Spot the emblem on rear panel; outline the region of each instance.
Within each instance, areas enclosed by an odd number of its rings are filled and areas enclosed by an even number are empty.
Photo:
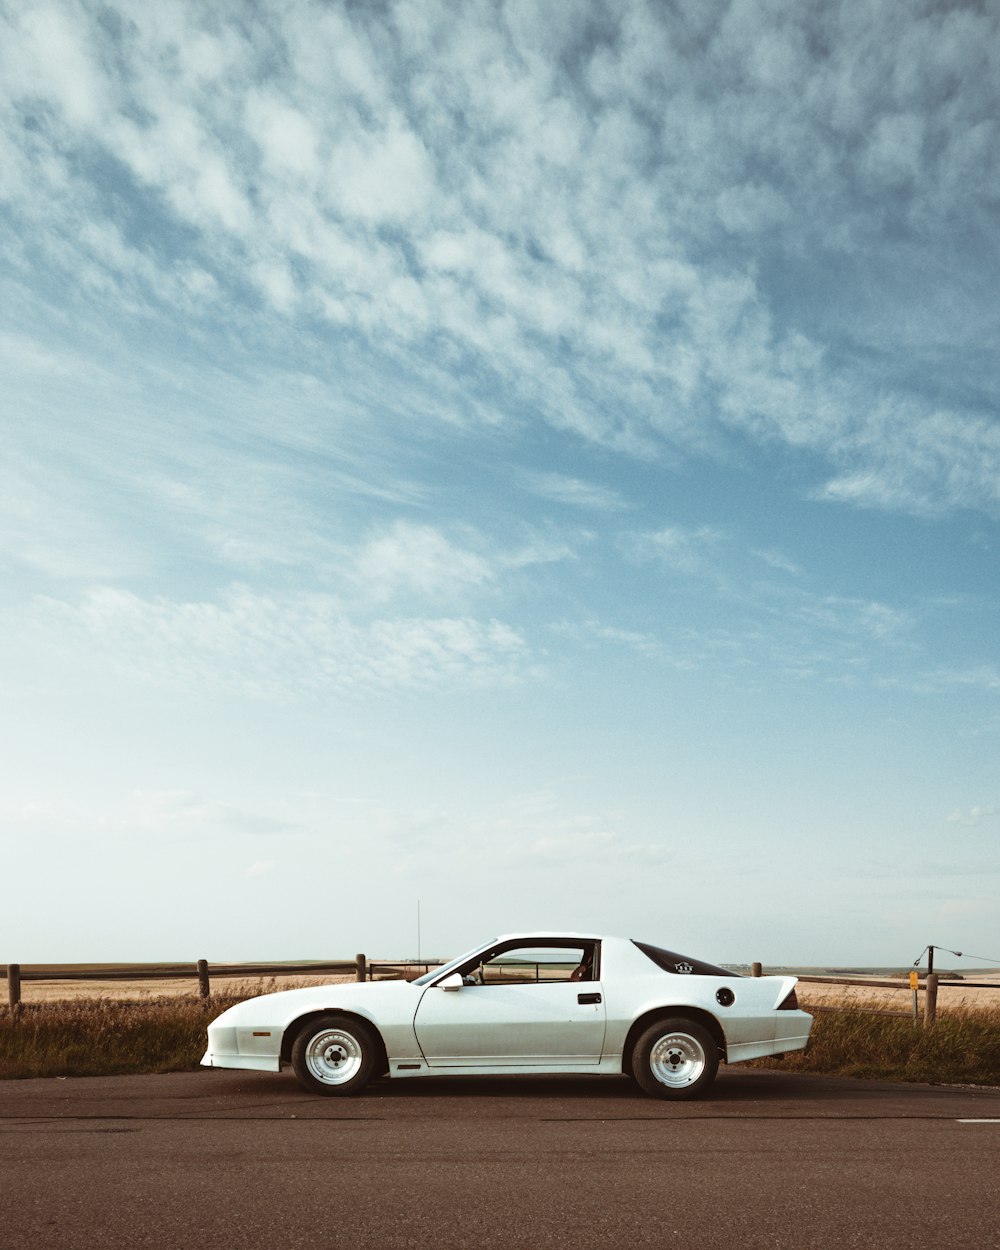
[[[689,974],[693,972],[693,966],[687,962],[680,962],[675,965],[675,972],[683,974]]]

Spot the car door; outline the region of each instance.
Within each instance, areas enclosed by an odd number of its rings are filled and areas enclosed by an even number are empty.
[[[505,1067],[522,1066],[553,1067],[596,1065],[602,1056],[606,1020],[603,991],[599,980],[574,979],[590,954],[589,976],[593,976],[594,947],[534,946],[507,948],[488,953],[474,969],[464,970],[467,983],[456,989],[428,986],[418,1005],[414,1023],[417,1039],[429,1067]]]

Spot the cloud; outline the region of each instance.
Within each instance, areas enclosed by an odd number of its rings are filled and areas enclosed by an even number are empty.
[[[272,874],[275,867],[275,860],[256,860],[245,868],[243,875],[248,878],[256,879],[268,876]]]
[[[818,494],[836,504],[920,511],[971,507],[998,516],[994,297],[982,274],[1000,165],[1000,17],[959,3],[908,14],[902,28],[891,11],[809,0],[778,20],[770,0],[744,0],[700,15],[642,3],[590,6],[584,19],[568,8],[412,6],[259,6],[246,24],[223,26],[182,0],[168,6],[34,5],[7,15],[0,80],[8,211],[34,250],[10,249],[15,273],[45,274],[78,313],[125,306],[214,335],[221,312],[238,313],[263,351],[286,324],[308,337],[333,378],[348,339],[366,344],[373,377],[388,361],[438,394],[436,417],[453,422],[535,419],[628,454],[716,453],[748,440],[813,454],[828,468]],[[549,479],[549,497],[609,509],[615,498]],[[938,361],[953,348],[970,367],[944,374]],[[889,318],[873,290],[899,290]]]
[[[1000,476],[983,473],[983,467],[1000,464],[1000,427],[993,420],[969,417],[942,410],[917,415],[883,407],[875,416],[863,436],[865,467],[850,470],[827,482],[815,497],[864,507],[908,511],[917,515],[939,515],[957,506],[982,510],[996,516],[1000,503]],[[860,447],[850,454],[858,460]]]
[[[661,845],[633,838],[619,829],[613,816],[579,810],[573,778],[531,791],[514,794],[504,802],[465,810],[444,805],[412,810],[363,809],[353,820],[370,835],[393,843],[393,859],[400,871],[409,871],[436,856],[445,860],[457,837],[463,846],[462,862],[467,872],[523,871],[527,868],[544,874],[582,868],[603,873],[632,872],[637,867],[658,867],[669,860],[672,853]]]
[[[597,646],[608,644],[650,657],[663,656],[663,643],[652,634],[602,624],[592,618],[581,622],[562,621],[554,623],[551,627],[552,631],[560,637],[569,639],[584,646]]]
[[[512,848],[513,854],[507,860],[508,866],[515,867],[526,863],[535,864],[540,868],[565,866],[571,861],[576,864],[588,863],[604,872],[660,867],[670,863],[672,856],[670,849],[662,844],[630,842],[617,832],[604,829],[584,829],[568,832],[546,833],[525,842],[522,846]]]
[[[1000,671],[994,664],[985,664],[980,666],[964,668],[949,668],[939,669],[928,675],[928,681],[933,688],[941,689],[949,687],[967,687],[988,692],[1000,692]]]
[[[369,535],[355,553],[346,553],[342,558],[355,600],[378,603],[425,601],[438,605],[465,600],[472,592],[497,590],[508,577],[538,565],[547,565],[576,558],[576,548],[571,538],[528,531],[527,536],[504,547],[489,541],[471,526],[454,527],[454,537],[438,527],[399,519]]]
[[[5,76],[12,91],[31,100],[53,103],[72,127],[87,128],[103,119],[111,102],[111,84],[100,66],[95,46],[99,39],[90,17],[77,6],[57,5],[45,2],[11,12],[10,53],[3,61]]]
[[[793,560],[779,551],[771,550],[756,550],[751,553],[772,569],[795,576],[800,575],[802,571],[799,565]]]
[[[310,183],[316,179],[321,167],[319,151],[320,136],[316,126],[298,107],[269,87],[262,89],[251,88],[247,95],[245,104],[247,129],[254,134],[262,155],[265,168],[278,177],[296,176]]]
[[[917,602],[907,606],[864,597],[830,594],[816,586],[815,570],[803,568],[780,552],[745,547],[734,534],[717,527],[669,525],[657,530],[623,533],[617,541],[628,559],[644,568],[644,577],[673,592],[682,577],[695,597],[673,594],[670,613],[660,615],[657,628],[630,628],[619,620],[605,621],[595,616],[552,624],[553,632],[586,647],[625,647],[676,670],[706,670],[718,680],[752,686],[766,673],[791,679],[893,685],[923,692],[963,682],[989,688],[997,676],[989,669],[931,674],[926,669],[924,628],[931,605]],[[706,602],[711,602],[710,624],[705,621]],[[783,576],[769,576],[761,564]]]
[[[295,828],[287,822],[257,813],[248,812],[223,801],[208,799],[191,791],[135,789],[122,810],[121,823],[126,830],[169,837],[216,836],[235,834],[256,836],[286,834]]]
[[[549,501],[570,506],[608,512],[626,509],[629,505],[617,492],[599,484],[582,480],[555,472],[523,471],[520,475],[520,479],[527,490]]]
[[[998,815],[998,809],[991,805],[974,805],[967,809],[955,808],[947,817],[947,823],[973,827],[995,820]]]
[[[57,468],[49,467],[11,448],[0,467],[0,494],[4,500],[0,509],[0,551],[14,563],[55,579],[87,580],[113,578],[141,573],[148,567],[148,560],[141,543],[96,509],[89,508],[88,489]]]
[[[76,799],[38,798],[6,803],[0,810],[6,826],[32,837],[38,835],[75,838],[97,836],[128,840],[139,839],[153,843],[166,843],[216,840],[223,841],[230,837],[275,837],[298,833],[300,828],[295,821],[248,810],[230,802],[205,796],[189,790],[135,788],[129,794],[116,796],[97,810]]]
[[[811,597],[800,602],[799,617],[835,634],[852,635],[883,642],[899,638],[912,629],[913,621],[909,613],[877,601],[835,596]]]
[[[380,692],[504,684],[520,680],[531,670],[530,649],[520,632],[497,620],[481,621],[462,617],[350,619],[337,599],[321,594],[264,595],[235,586],[218,602],[177,602],[161,597],[152,600],[111,588],[93,589],[76,604],[41,597],[37,603],[36,624],[56,639],[70,635],[134,678],[200,692],[235,692],[246,697],[280,702],[321,699],[333,692]]]
[[[642,560],[654,560],[676,572],[687,574],[700,574],[711,570],[715,567],[716,556],[727,540],[727,536],[717,528],[706,526],[692,528],[673,525],[665,527],[657,531],[634,536],[630,544],[635,558]]]
[[[357,557],[356,575],[366,594],[377,601],[384,601],[402,593],[415,594],[423,598],[449,598],[466,588],[479,586],[494,580],[495,570],[486,558],[451,541],[437,528],[398,520],[381,533],[369,539]]]

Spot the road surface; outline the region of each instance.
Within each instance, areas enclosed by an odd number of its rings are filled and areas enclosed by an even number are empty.
[[[380,1082],[355,1099],[323,1099],[305,1094],[291,1076],[213,1071],[163,1076],[20,1081],[0,1083],[0,1245],[5,1250],[117,1250],[121,1248],[270,1250],[423,1247],[445,1250],[642,1247],[824,1247],[1000,1248],[1000,1089],[903,1086],[736,1068],[722,1072],[709,1098],[692,1104],[647,1099],[626,1079],[551,1078]]]

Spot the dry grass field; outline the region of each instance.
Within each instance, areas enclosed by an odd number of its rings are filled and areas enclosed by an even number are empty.
[[[334,980],[328,975],[252,978],[213,977],[211,999],[199,999],[195,980],[52,982],[24,982],[24,1011],[15,1019],[5,1006],[0,1007],[0,1079],[36,1076],[74,1076],[193,1070],[204,1049],[207,1022],[232,1003],[265,992]],[[809,1049],[787,1055],[782,1062],[791,1070],[933,1083],[1000,1084],[1000,977],[993,988],[945,987],[940,991],[938,1021],[933,1028],[916,1027],[907,1016],[912,1005],[911,991],[799,982],[799,998],[804,1009],[818,1008]],[[902,1013],[889,1016],[872,1014],[872,1008]]]
[[[77,1002],[107,999],[125,1002],[150,1002],[158,1000],[191,998],[197,994],[197,982],[193,975],[187,978],[140,981],[23,981],[21,988],[22,1001],[27,1005],[60,1002]],[[800,981],[796,992],[803,1008],[832,1006],[852,1008],[910,1011],[913,995],[904,983],[899,990],[888,990],[875,986],[848,986]],[[211,980],[212,997],[246,997],[300,986],[353,982],[354,975],[293,975],[255,978],[235,977],[213,974]],[[1000,973],[976,974],[971,980],[989,982],[993,988],[975,989],[958,986],[939,987],[938,1013],[969,1009],[1000,1008]],[[921,1012],[924,994],[920,991]]]
[[[32,1005],[110,1000],[133,1003],[150,1002],[166,999],[189,999],[197,995],[197,980],[193,975],[189,978],[134,981],[22,981],[21,998],[25,1006]],[[330,975],[304,976],[300,974],[295,976],[248,978],[213,975],[211,979],[212,997],[247,998],[274,991],[311,985],[350,982],[356,979],[352,976],[336,976]]]
[[[812,1007],[829,1007],[908,1011],[912,1010],[912,991],[907,987],[891,990],[873,986],[848,986],[800,981],[796,991],[800,1005],[807,1011]],[[991,988],[969,988],[962,986],[939,986],[937,1009],[940,1016],[958,1011],[1000,1009],[1000,973],[982,977],[977,974],[975,981],[991,982]],[[922,988],[919,993],[920,1012],[923,1011],[924,993]]]

